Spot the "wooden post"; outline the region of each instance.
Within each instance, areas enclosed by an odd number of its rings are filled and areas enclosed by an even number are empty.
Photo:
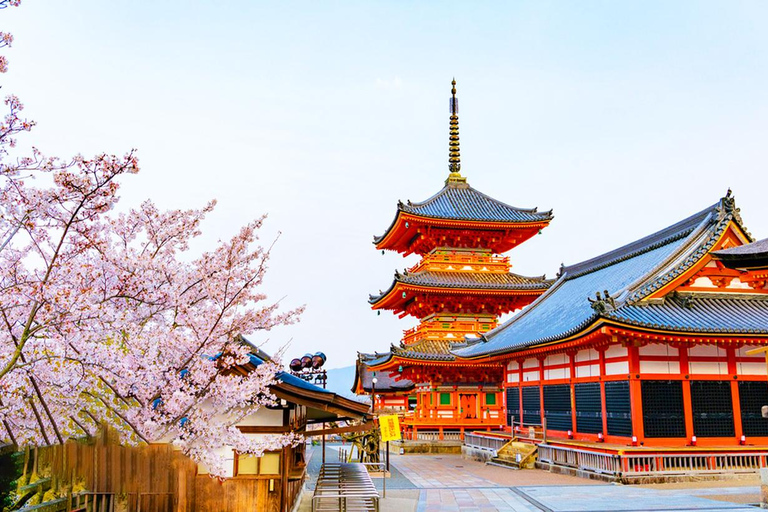
[[[644,442],[644,432],[642,402],[641,380],[635,376],[639,376],[639,352],[637,347],[633,346],[627,346],[628,350],[630,377],[630,393],[631,411],[633,434],[638,438],[638,442]]]
[[[179,467],[177,473],[176,505],[176,512],[187,512],[187,490],[186,471],[184,471],[183,467]]]
[[[324,433],[322,436],[322,463],[325,464],[326,460],[326,436]],[[325,422],[323,422],[322,424],[322,428],[324,431],[325,427]]]
[[[288,488],[288,448],[283,446],[281,461],[281,478],[280,501],[280,510],[283,512],[288,512],[287,506],[288,506],[287,494]]]
[[[741,413],[741,407],[738,386],[738,366],[736,360],[736,349],[732,347],[725,348],[726,351],[728,364],[728,372],[731,377],[730,384],[735,438],[739,439],[742,434],[744,434],[743,429]]]

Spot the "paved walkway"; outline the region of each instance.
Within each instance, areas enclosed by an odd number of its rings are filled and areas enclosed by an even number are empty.
[[[392,477],[387,480],[387,499],[381,501],[381,512],[492,511],[549,512],[621,512],[664,511],[687,512],[691,511],[756,512],[756,508],[746,504],[759,500],[759,488],[755,482],[724,482],[644,486],[613,485],[539,470],[514,470],[491,466],[452,455],[409,455],[403,456],[391,454]],[[310,462],[310,487],[314,486],[312,479],[319,469],[320,451],[316,448]],[[338,452],[330,445],[326,454],[327,460],[338,460]],[[300,510],[309,502],[305,499]]]

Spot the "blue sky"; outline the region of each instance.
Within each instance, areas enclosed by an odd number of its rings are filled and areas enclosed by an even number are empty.
[[[448,99],[451,77],[458,79],[463,172],[474,187],[512,205],[555,210],[555,221],[541,234],[510,253],[516,273],[554,276],[561,262],[576,263],[660,229],[713,203],[732,186],[747,225],[758,238],[768,237],[768,205],[765,200],[768,165],[768,5],[764,2],[328,2],[24,0],[21,8],[0,11],[1,28],[15,35],[14,47],[6,51],[11,71],[0,79],[4,92],[18,94],[39,126],[25,140],[57,156],[138,149],[143,172],[125,180],[122,195],[125,208],[149,197],[166,208],[202,206],[209,198],[220,200],[198,249],[236,232],[239,226],[265,212],[270,215],[262,237],[266,245],[281,231],[265,290],[288,307],[308,304],[302,323],[255,337],[271,352],[291,340],[288,357],[323,349],[330,367],[352,364],[356,351],[387,350],[415,320],[371,312],[366,295],[389,287],[394,269],[412,265],[415,260],[375,251],[370,241],[391,223],[398,199],[423,200],[439,190],[447,174]]]

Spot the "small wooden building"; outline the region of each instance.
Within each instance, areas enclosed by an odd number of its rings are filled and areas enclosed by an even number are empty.
[[[300,497],[306,475],[307,463],[304,442],[256,457],[239,454],[229,448],[223,448],[222,453],[229,463],[225,479],[210,478],[205,467],[197,464],[169,444],[154,444],[135,447],[120,446],[108,431],[101,439],[78,442],[71,441],[63,446],[54,446],[40,450],[40,467],[48,467],[53,478],[39,484],[55,482],[62,488],[71,488],[75,481],[86,491],[68,495],[66,506],[78,511],[87,502],[90,510],[115,511],[121,502],[130,510],[141,510],[145,512],[208,512],[212,510],[289,512]],[[368,404],[348,399],[285,372],[278,372],[276,384],[270,388],[279,401],[275,406],[261,408],[240,423],[237,427],[248,436],[293,433],[307,437],[348,430],[344,428],[307,430],[309,426],[349,419],[359,420],[360,425],[352,429],[370,429]],[[246,373],[269,360],[269,356],[254,347],[249,362],[237,370]]]

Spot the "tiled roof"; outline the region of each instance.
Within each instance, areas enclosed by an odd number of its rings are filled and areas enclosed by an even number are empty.
[[[446,340],[424,340],[402,347],[397,347],[393,346],[391,351],[393,355],[410,359],[437,361],[451,361],[456,358],[450,353],[451,343]]]
[[[528,223],[549,222],[553,217],[552,210],[544,212],[538,212],[536,208],[528,209],[514,207],[483,194],[465,183],[449,183],[445,187],[428,199],[422,202],[416,202],[398,203],[398,210],[407,213],[419,216],[442,219],[487,222],[516,223]],[[386,234],[374,238],[374,243],[381,241]],[[387,231],[395,225],[396,219]]]
[[[548,288],[555,280],[547,280],[545,276],[537,277],[527,277],[512,273],[492,272],[462,272],[440,271],[422,271],[414,273],[395,273],[395,279],[389,289],[377,295],[370,295],[369,302],[373,304],[377,302],[391,291],[398,282],[418,286],[430,286],[440,288],[498,290],[539,290]]]
[[[382,392],[391,391],[395,392],[400,391],[407,391],[413,388],[415,384],[411,381],[407,379],[396,379],[396,372],[384,371],[376,371],[377,382],[374,389]],[[356,367],[356,376],[355,378],[356,384],[359,378],[363,390],[367,392],[372,392],[372,387],[373,371],[369,371],[368,367],[383,361],[378,358],[373,360],[367,361],[363,357],[359,357]],[[386,355],[391,358],[391,353]],[[358,356],[365,356],[363,353]],[[354,387],[351,391],[356,391]]]
[[[454,354],[463,357],[472,357],[509,352],[567,337],[584,329],[600,316],[618,319],[621,315],[641,321],[642,315],[657,312],[658,318],[649,323],[664,325],[661,321],[664,317],[671,323],[687,317],[684,312],[665,317],[659,312],[664,311],[671,315],[675,305],[671,300],[664,309],[637,305],[640,300],[657,290],[691,267],[711,248],[732,219],[740,224],[740,218],[731,197],[727,196],[713,206],[654,234],[603,255],[578,264],[562,268],[559,279],[541,296],[526,309],[501,326],[484,335],[481,342],[453,350]],[[607,291],[611,299],[602,303],[603,308],[589,301],[598,292]],[[733,314],[739,314],[732,303],[721,303],[721,315],[729,311]],[[722,322],[722,316],[718,317],[710,322]]]
[[[763,269],[768,267],[768,238],[748,244],[714,252],[712,254],[714,258],[722,262],[723,265],[730,268],[747,269]]]
[[[523,209],[511,206],[490,197],[465,184],[457,184],[449,183],[435,195],[422,202],[403,204],[399,207],[402,211],[416,215],[449,219],[500,222],[535,222],[548,221],[553,218],[552,211],[544,212],[538,212],[536,208],[530,209]]]
[[[435,354],[448,354],[450,350],[452,342],[450,340],[442,339],[424,339],[399,347],[400,351],[407,352],[430,353]]]
[[[717,251],[711,253],[714,255],[724,257],[752,257],[758,255],[768,255],[768,238],[748,244]]]
[[[768,297],[763,296],[727,294],[718,295],[706,294],[683,294],[668,297],[661,303],[638,305],[626,305],[613,312],[609,312],[605,316],[627,323],[644,327],[682,331],[714,333],[745,334],[768,333]]]

